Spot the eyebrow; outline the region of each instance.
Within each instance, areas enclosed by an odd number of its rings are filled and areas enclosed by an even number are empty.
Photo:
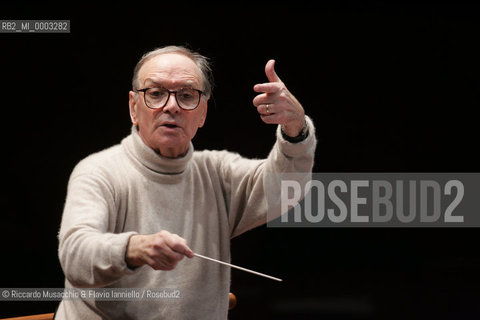
[[[190,80],[187,80],[187,81],[179,83],[178,87],[185,88],[194,88],[195,84],[195,82]],[[144,85],[147,85],[149,82],[156,86],[160,87],[164,87],[164,83],[162,83],[158,81],[156,81],[152,78],[148,78],[144,80]]]

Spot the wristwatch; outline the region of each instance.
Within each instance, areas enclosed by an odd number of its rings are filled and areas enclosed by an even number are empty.
[[[304,121],[304,125],[302,128],[300,132],[297,136],[293,137],[291,137],[284,133],[283,129],[281,129],[281,133],[283,138],[287,141],[291,143],[296,143],[300,142],[304,140],[308,137],[309,132],[308,127],[306,120]]]

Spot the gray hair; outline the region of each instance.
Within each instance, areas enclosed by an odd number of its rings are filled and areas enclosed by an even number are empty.
[[[139,84],[138,73],[141,68],[145,63],[153,58],[162,54],[171,53],[175,53],[183,55],[191,59],[196,64],[200,71],[202,76],[203,88],[204,93],[208,98],[211,94],[213,89],[213,76],[211,66],[208,58],[202,55],[183,46],[166,46],[155,49],[144,54],[135,66],[133,75],[132,84],[133,89],[139,89]]]

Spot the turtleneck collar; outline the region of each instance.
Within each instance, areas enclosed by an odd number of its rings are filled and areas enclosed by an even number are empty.
[[[190,146],[187,152],[184,156],[176,158],[169,158],[161,156],[143,142],[139,134],[136,126],[132,126],[131,135],[124,139],[122,142],[129,156],[138,164],[140,164],[154,173],[166,175],[178,175],[183,173],[187,168],[187,166],[193,155],[193,145],[190,141]]]

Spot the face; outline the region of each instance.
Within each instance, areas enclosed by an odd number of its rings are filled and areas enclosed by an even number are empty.
[[[164,107],[159,109],[151,109],[146,106],[144,101],[143,92],[139,92],[137,99],[134,92],[130,90],[129,99],[130,116],[133,124],[138,126],[140,136],[145,144],[163,156],[172,158],[184,155],[188,150],[191,141],[198,129],[204,125],[207,111],[207,103],[208,99],[204,96],[201,97],[199,106],[193,110],[182,110],[177,103],[173,93]],[[193,61],[184,55],[173,53],[167,53],[155,57],[146,62],[139,71],[138,78],[140,87],[136,89],[155,87],[162,87],[172,91],[187,87],[203,90],[201,72]]]

